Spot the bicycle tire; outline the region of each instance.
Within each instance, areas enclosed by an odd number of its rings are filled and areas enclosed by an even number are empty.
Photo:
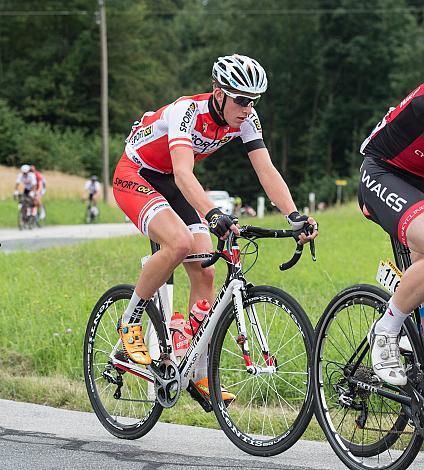
[[[23,230],[24,228],[24,216],[21,208],[20,210],[19,208],[18,213],[18,228],[19,230]]]
[[[288,449],[299,439],[307,427],[313,415],[311,378],[310,374],[313,338],[313,329],[309,319],[304,311],[294,298],[277,288],[267,286],[249,287],[244,300],[244,311],[249,307],[254,306],[267,340],[271,355],[273,355],[278,367],[276,373],[256,376],[250,375],[247,371],[241,349],[237,341],[237,330],[234,311],[232,303],[228,305],[212,337],[209,356],[209,382],[212,405],[219,424],[227,436],[238,448],[250,454],[264,457],[278,454]],[[245,313],[249,348],[253,365],[265,366],[265,360],[258,348],[257,338]],[[237,396],[236,400],[227,407],[223,401],[220,383]]]
[[[358,284],[344,289],[331,300],[318,323],[315,333],[313,372],[313,389],[316,402],[315,413],[328,441],[337,455],[347,467],[353,470],[371,469],[404,470],[412,463],[420,449],[423,440],[410,424],[401,404],[356,387],[349,388],[346,376],[349,370],[349,361],[364,339],[373,321],[383,313],[390,295],[385,291],[375,286],[364,284]],[[355,378],[372,386],[374,375],[368,350],[355,374]],[[422,361],[422,352],[418,345],[413,322],[408,318],[403,329],[411,343],[415,360]],[[346,406],[340,402],[352,396],[352,403]]]
[[[101,423],[111,434],[119,438],[131,440],[140,438],[151,430],[158,420],[163,410],[162,406],[157,402],[153,389],[145,379],[137,377],[129,372],[119,372],[119,368],[106,369],[115,378],[120,377],[124,383],[120,390],[122,394],[118,399],[112,395],[116,392],[117,386],[109,382],[103,375],[109,361],[109,356],[114,345],[120,340],[116,328],[117,322],[133,293],[134,286],[128,285],[116,285],[103,294],[94,307],[88,322],[85,337],[83,358],[85,382],[88,395],[93,409]],[[156,333],[156,344],[159,356],[161,347],[166,343],[161,326],[160,315],[154,304],[150,301],[142,318],[143,331],[146,332],[146,324],[150,320]],[[152,359],[158,358],[152,355]]]

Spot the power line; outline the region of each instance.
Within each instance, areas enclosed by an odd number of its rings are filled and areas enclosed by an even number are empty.
[[[296,15],[318,15],[336,13],[340,15],[350,15],[377,14],[392,13],[397,14],[416,13],[424,11],[424,7],[414,6],[400,8],[377,8],[373,9],[359,8],[348,9],[342,8],[298,9],[279,9],[245,10],[241,9],[235,10],[227,10],[226,15]],[[58,16],[87,15],[93,13],[85,10],[63,11],[34,11],[27,10],[17,11],[0,11],[0,16]],[[204,8],[203,10],[161,11],[153,11],[143,10],[146,15],[160,16],[165,15],[187,14],[192,15],[222,15],[222,10],[216,10]],[[112,14],[121,14],[121,12],[113,11]]]

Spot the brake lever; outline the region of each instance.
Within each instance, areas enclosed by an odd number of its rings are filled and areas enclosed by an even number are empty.
[[[310,243],[310,248],[311,256],[313,261],[316,261],[316,259],[315,244],[314,240],[311,240]]]
[[[313,232],[313,226],[309,224],[309,225],[299,230],[295,232],[295,238],[298,242],[299,240],[300,234],[303,233],[307,235],[311,235]],[[310,243],[309,241],[311,256],[313,261],[316,261],[316,255],[315,244],[314,240],[310,240]]]

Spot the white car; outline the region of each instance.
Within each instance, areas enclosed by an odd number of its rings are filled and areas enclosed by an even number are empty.
[[[234,210],[234,198],[229,196],[229,194],[227,191],[217,190],[210,190],[212,191],[207,191],[207,195],[210,200],[214,202],[215,206],[221,210],[224,214],[232,215]]]

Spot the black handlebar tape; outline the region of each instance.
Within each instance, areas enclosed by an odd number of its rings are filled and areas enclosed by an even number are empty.
[[[289,269],[295,265],[299,260],[302,254],[303,249],[304,245],[302,245],[298,244],[297,248],[292,258],[287,262],[280,265],[280,269],[281,271]]]
[[[202,262],[201,265],[202,268],[206,268],[211,266],[216,263],[221,256],[221,253],[220,253],[223,249],[225,245],[225,241],[220,239],[218,241],[217,247],[217,251],[213,254],[211,258]]]

